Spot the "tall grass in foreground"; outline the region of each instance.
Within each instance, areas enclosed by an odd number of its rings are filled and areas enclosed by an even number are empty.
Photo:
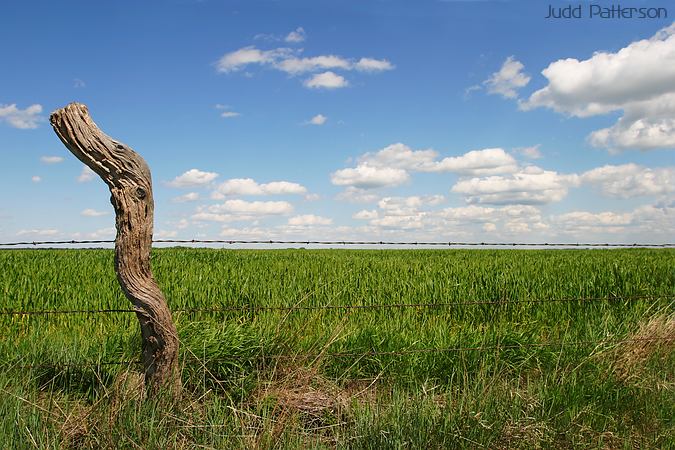
[[[317,306],[466,303],[491,300],[498,303],[397,308],[272,311],[178,312],[174,314],[182,344],[181,357],[186,396],[180,403],[139,399],[136,372],[140,341],[133,313],[38,316],[0,316],[0,355],[3,361],[0,382],[0,447],[5,448],[256,448],[466,448],[601,447],[618,448],[675,446],[674,428],[675,250],[571,250],[567,251],[469,250],[219,250],[178,248],[153,251],[153,270],[173,310],[262,306]],[[115,280],[111,250],[16,250],[0,252],[0,292],[5,310],[129,308]],[[526,302],[582,298],[604,300]],[[455,349],[450,351],[423,352],[430,349]]]

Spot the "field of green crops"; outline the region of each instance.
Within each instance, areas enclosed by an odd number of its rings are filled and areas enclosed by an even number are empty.
[[[153,270],[172,310],[181,340],[181,364],[185,392],[180,401],[164,398],[143,401],[138,385],[139,331],[134,313],[0,314],[0,448],[369,448],[675,448],[675,250],[239,250],[171,248],[153,250]],[[129,309],[114,274],[112,250],[0,250],[1,311]],[[254,307],[334,307],[330,308],[259,310]],[[188,309],[249,308],[206,312]],[[425,303],[422,307],[386,307],[392,305]],[[370,308],[339,308],[346,305],[377,306]]]

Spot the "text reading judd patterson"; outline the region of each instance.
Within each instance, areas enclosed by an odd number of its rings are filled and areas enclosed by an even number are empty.
[[[595,19],[661,19],[668,18],[668,10],[664,7],[627,7],[619,4],[605,5],[591,3],[589,4],[570,5],[562,7],[556,7],[549,4],[545,18],[550,19],[580,19],[584,18]]]

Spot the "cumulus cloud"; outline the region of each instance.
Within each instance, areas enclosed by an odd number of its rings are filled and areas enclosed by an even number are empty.
[[[578,117],[586,117],[620,111],[625,113],[613,127],[595,131],[588,137],[591,144],[598,147],[605,147],[611,150],[637,149],[644,150],[675,147],[675,83],[675,24],[657,32],[653,37],[633,42],[616,52],[597,52],[590,58],[582,61],[572,58],[562,59],[552,63],[541,72],[548,81],[548,85],[532,94],[521,106],[525,110],[540,107],[550,108],[558,112]]]
[[[517,171],[517,164],[515,159],[500,148],[491,148],[487,149],[470,151],[458,157],[447,157],[435,164],[431,171],[438,172],[452,172],[467,175],[490,175],[504,173],[511,173]]]
[[[317,74],[306,80],[303,83],[305,87],[316,89],[336,89],[340,88],[347,87],[349,84],[345,78],[331,71],[327,71],[322,73]]]
[[[95,172],[85,165],[83,165],[80,175],[77,177],[77,181],[81,183],[88,182],[92,181],[96,175]]]
[[[626,198],[641,196],[657,196],[675,193],[675,167],[653,168],[644,167],[633,163],[621,165],[606,165],[586,172],[581,175],[581,181],[598,186],[603,194],[611,197]]]
[[[311,77],[304,80],[303,85],[309,88],[337,89],[348,86],[349,82],[341,75],[337,74],[333,71],[355,71],[369,73],[381,72],[394,69],[394,65],[389,60],[363,57],[357,60],[331,54],[312,56],[302,56],[303,49],[278,48],[270,50],[262,50],[251,45],[226,54],[221,57],[216,66],[217,72],[226,73],[239,71],[250,65],[257,65],[284,72],[292,76],[308,73],[315,73]],[[285,36],[285,41],[293,43],[303,42],[305,36],[303,28],[299,28]]]
[[[370,221],[370,224],[377,227],[392,228],[405,230],[412,229],[420,229],[424,227],[424,213],[417,213],[415,214],[400,216],[385,216],[376,218]]]
[[[45,164],[55,164],[60,163],[64,161],[64,158],[59,156],[42,156],[40,159],[41,162]]]
[[[38,104],[34,104],[23,109],[24,110],[17,108],[16,104],[10,104],[6,105],[0,104],[0,122],[5,122],[14,128],[23,129],[35,129],[43,119],[40,115],[42,111],[42,106]]]
[[[116,231],[115,227],[105,227],[107,228],[102,228],[89,233],[83,235],[88,239],[111,239],[115,237]],[[76,233],[76,237],[80,233]]]
[[[361,220],[369,220],[376,219],[378,216],[378,211],[376,210],[362,210],[352,215],[353,220],[354,219]]]
[[[511,173],[517,171],[517,163],[513,157],[500,148],[477,150],[471,151],[456,157],[446,157],[438,160],[439,154],[433,149],[419,150],[414,150],[402,143],[397,143],[388,146],[376,152],[368,152],[357,158],[357,167],[338,170],[331,175],[332,184],[367,189],[399,185],[408,181],[410,177],[409,172],[450,172],[462,175],[485,175],[505,173]],[[352,191],[347,198],[356,192]]]
[[[207,185],[217,178],[218,174],[214,172],[207,172],[196,169],[190,169],[167,184],[170,186],[176,188],[195,187]]]
[[[300,43],[306,40],[306,35],[305,30],[301,27],[299,27],[292,31],[286,36],[284,40],[289,43]]]
[[[161,229],[154,233],[154,237],[160,239],[168,239],[177,237],[178,233],[176,230],[165,230]]]
[[[172,201],[176,203],[180,203],[189,202],[195,201],[199,199],[199,194],[195,192],[189,192],[189,193],[179,196],[173,198]]]
[[[230,106],[221,104],[216,104],[215,107],[216,109],[221,110],[220,116],[224,118],[233,118],[238,117],[242,114],[241,113],[233,111],[232,111]]]
[[[352,186],[348,186],[345,190],[336,195],[336,200],[349,202],[352,203],[374,203],[378,201],[380,197],[378,195],[367,189],[359,188]]]
[[[293,211],[293,207],[289,202],[283,201],[253,201],[251,202],[239,199],[228,200],[221,204],[209,206],[208,212],[216,214],[233,214],[257,216],[260,215],[282,215],[289,214]]]
[[[590,236],[605,237],[609,235],[642,236],[643,241],[652,242],[662,236],[667,238],[675,233],[675,208],[650,205],[644,205],[627,212],[603,211],[599,212],[579,211],[574,211],[551,217],[551,222],[559,233],[582,237],[588,240]]]
[[[529,159],[539,159],[543,156],[540,150],[540,145],[534,145],[534,146],[519,148],[515,151],[520,154]]]
[[[325,124],[327,120],[327,117],[321,114],[317,114],[308,121],[307,120],[307,124],[316,125],[320,125],[318,126]]]
[[[517,90],[526,86],[530,82],[530,77],[522,72],[525,66],[513,56],[509,56],[504,62],[499,71],[492,74],[484,83],[487,87],[488,93],[493,94],[498,94],[506,98],[512,99],[518,96]]]
[[[331,181],[334,185],[345,186],[350,186],[365,189],[389,186],[396,186],[404,183],[409,180],[409,175],[405,170],[397,168],[383,167],[376,167],[366,164],[361,164],[354,168],[349,168],[338,170],[331,175]]]
[[[389,70],[392,70],[396,67],[386,59],[362,58],[354,64],[354,68],[359,71],[368,72],[377,72]]]
[[[223,73],[228,73],[238,71],[250,64],[270,64],[274,63],[280,59],[289,57],[293,55],[293,50],[285,48],[279,48],[271,50],[262,50],[258,49],[254,46],[248,46],[226,54],[222,56],[216,65],[217,71]]]
[[[429,196],[390,197],[384,197],[378,202],[378,206],[386,215],[403,216],[414,214],[424,207],[431,206],[435,206],[441,204],[446,199],[441,195],[433,195]]]
[[[431,171],[435,164],[438,153],[434,150],[429,149],[425,150],[413,150],[408,146],[402,143],[394,143],[376,152],[367,152],[358,158],[359,165],[367,165],[375,167],[389,167],[414,171]]]
[[[277,69],[293,75],[308,72],[313,72],[318,70],[333,69],[351,70],[351,62],[341,57],[333,55],[322,55],[322,56],[299,58],[289,58],[281,61],[275,65]]]
[[[504,173],[510,173],[517,170],[517,162],[513,157],[500,148],[494,148],[470,151],[457,157],[446,157],[440,160],[437,159],[439,155],[435,150],[412,150],[408,145],[397,143],[388,146],[383,149],[373,153],[366,153],[357,159],[359,163],[376,167],[394,167],[410,171],[427,172],[451,172],[466,175],[482,175]]]
[[[32,182],[37,183],[41,182],[42,178],[40,176],[34,175],[36,176],[32,176],[31,179]]]
[[[240,178],[236,179],[230,179],[224,182],[217,187],[216,192],[224,196],[245,195],[301,195],[306,193],[307,189],[303,186],[297,183],[285,181],[276,181],[261,184],[250,178]]]
[[[22,229],[17,232],[17,236],[24,236],[28,235],[33,236],[54,236],[59,234],[59,230],[55,229]]]
[[[301,226],[332,225],[332,219],[314,215],[312,213],[307,215],[301,215],[292,217],[288,221],[288,225],[297,226]]]
[[[84,210],[80,213],[82,216],[89,217],[98,217],[108,215],[108,212],[104,211],[98,211],[94,209],[89,208]]]
[[[480,178],[476,177],[458,181],[450,191],[464,195],[467,202],[485,204],[543,204],[561,201],[567,194],[569,187],[579,185],[579,177],[574,174],[566,175],[551,171],[544,170],[534,166],[524,168],[520,171],[509,176],[492,176]]]
[[[456,207],[446,208],[439,212],[439,216],[450,221],[463,223],[470,222],[482,222],[496,220],[497,218],[495,214],[496,209],[491,207],[485,207],[474,205],[470,205],[462,207]]]

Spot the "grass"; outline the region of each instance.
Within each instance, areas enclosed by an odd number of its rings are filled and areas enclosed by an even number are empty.
[[[144,400],[139,394],[136,360],[141,346],[134,314],[0,315],[0,355],[0,448],[572,448],[670,448],[675,447],[675,351],[675,251],[670,249],[586,250],[229,250],[174,248],[153,250],[153,269],[172,310],[232,307],[438,304],[489,301],[494,303],[401,308],[178,312],[173,315],[179,331],[185,395],[180,403],[165,399]],[[83,309],[129,309],[113,273],[113,253],[109,250],[0,250],[0,290],[4,310]],[[482,350],[424,352],[428,349],[483,348]],[[539,302],[577,298],[601,298],[606,300]]]

